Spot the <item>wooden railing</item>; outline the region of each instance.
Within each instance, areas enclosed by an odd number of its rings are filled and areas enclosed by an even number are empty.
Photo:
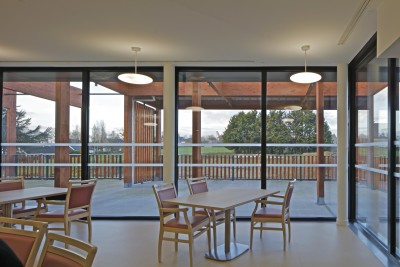
[[[211,179],[228,180],[240,179],[245,180],[253,180],[260,179],[261,165],[261,155],[257,154],[206,154],[202,156],[201,174]],[[315,180],[317,167],[313,166],[307,166],[307,164],[317,164],[317,157],[314,155],[267,155],[267,179],[291,179],[295,178],[301,180]],[[54,163],[54,154],[41,155],[17,155],[14,161],[22,166],[14,167],[16,175],[31,178],[49,179],[54,177],[54,166],[42,166]],[[113,166],[114,165],[123,163],[123,154],[99,154],[90,156],[89,162],[94,163],[108,164],[105,166],[94,166],[90,167],[90,176],[94,178],[103,179],[123,179],[123,166]],[[179,178],[184,179],[192,176],[192,155],[179,155]],[[336,180],[336,167],[323,167],[325,171],[325,180]],[[70,166],[70,173],[72,178],[78,178],[82,175],[80,166]],[[160,180],[161,167],[153,167],[153,180]],[[70,163],[79,165],[81,161],[80,155],[70,155]],[[325,164],[336,164],[336,156],[325,156]],[[136,177],[138,182],[142,181],[141,177]],[[143,181],[148,181],[148,178],[143,177]],[[150,168],[148,167],[136,167],[139,168]]]
[[[211,154],[207,155],[202,155],[202,164],[206,164],[202,167],[202,175],[206,176],[210,179],[232,179],[230,180],[241,179],[245,180],[254,179],[260,179],[261,175],[261,154],[251,155],[246,154],[240,155],[236,154],[232,155],[222,154]],[[285,179],[316,180],[316,175],[317,167],[313,166],[307,166],[307,164],[317,164],[317,156],[313,155],[267,155],[267,179]],[[185,179],[192,176],[192,159],[191,155],[179,155],[179,164],[187,166],[179,167],[179,178]],[[323,167],[325,171],[325,180],[336,180],[336,167]],[[325,164],[336,164],[336,156],[325,156]],[[232,165],[230,166],[206,166],[217,164]],[[286,165],[298,165],[296,166],[284,166]],[[253,165],[260,165],[258,166],[251,166]]]
[[[215,180],[256,180],[261,178],[261,155],[235,154],[203,154],[202,159],[201,174]],[[317,162],[317,157],[314,155],[267,155],[267,179],[272,180],[286,179],[311,180],[316,180]],[[22,166],[6,168],[14,168],[14,172],[16,176],[23,176],[27,178],[50,179],[54,179],[54,166],[42,166],[54,163],[54,154],[41,155],[17,155],[14,162]],[[387,170],[387,157],[383,156],[357,156],[357,164],[366,166],[381,171],[379,172],[374,172],[368,169],[360,167],[356,169],[356,181],[372,188],[378,189],[383,191],[387,190],[387,175],[381,172]],[[94,178],[103,179],[123,179],[123,166],[113,166],[114,165],[123,163],[123,154],[109,154],[105,155],[91,155],[89,159],[91,163],[95,163],[108,164],[105,166],[96,166],[90,167],[90,176]],[[179,155],[179,178],[183,179],[191,177],[193,168],[192,155]],[[336,166],[324,167],[325,176],[325,180],[336,180]],[[152,180],[162,180],[162,167],[151,167],[135,167],[138,168],[152,168]],[[78,166],[70,166],[71,178],[81,178],[81,168]],[[70,163],[79,165],[81,161],[80,155],[70,155]],[[331,156],[325,156],[325,164],[336,164],[336,155]],[[134,177],[137,183],[149,181],[149,177]],[[3,156],[3,163],[6,161]],[[306,166],[311,164],[315,166]]]

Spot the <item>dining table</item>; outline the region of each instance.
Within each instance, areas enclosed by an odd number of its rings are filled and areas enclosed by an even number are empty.
[[[33,187],[31,188],[26,188],[17,190],[13,190],[0,192],[0,204],[3,208],[2,209],[3,214],[1,215],[4,217],[13,217],[13,206],[12,208],[13,203],[16,203],[28,200],[32,200],[44,198],[54,196],[66,195],[68,188],[46,187]]]
[[[279,193],[279,191],[253,188],[232,188],[226,188],[190,195],[184,196],[162,201],[165,203],[204,209],[218,211],[225,211],[225,223],[224,243],[208,251],[205,256],[210,259],[220,261],[229,261],[241,255],[250,249],[247,244],[238,243],[236,240],[231,241],[231,229],[230,223],[231,213],[234,208],[238,206],[243,205],[256,200],[265,198],[273,194]]]

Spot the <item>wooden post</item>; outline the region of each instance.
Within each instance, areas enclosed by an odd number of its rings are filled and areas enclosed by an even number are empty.
[[[320,87],[318,83],[316,83],[316,108],[317,112],[316,117],[317,123],[317,144],[324,144],[324,95],[323,88]],[[324,185],[325,167],[317,167],[317,204],[321,205],[325,204],[324,199]],[[325,159],[324,156],[324,147],[317,147],[317,164],[324,164]]]
[[[69,129],[70,111],[69,113],[70,105],[70,87],[69,82],[56,82],[56,100],[55,139],[55,143],[69,143]],[[70,168],[67,166],[57,166],[54,168],[55,174],[55,179],[54,183],[55,187],[68,187],[68,183],[70,178]],[[69,151],[69,145],[59,147],[55,147],[55,163],[59,163],[64,164],[70,162]]]
[[[3,107],[6,108],[6,138],[5,143],[16,143],[16,92],[7,89],[3,89],[4,94],[3,99]],[[5,163],[17,163],[16,150],[16,146],[7,146],[6,149],[5,159]],[[12,177],[17,175],[14,167],[4,167],[4,173],[5,177]]]
[[[130,96],[125,95],[124,98],[124,143],[127,144],[132,144],[133,128],[133,102],[132,104],[133,98]],[[130,167],[125,167],[123,168],[124,176],[124,188],[128,188],[132,187],[132,167],[128,166]],[[131,164],[132,162],[132,147],[124,147],[124,163],[127,164]]]
[[[192,144],[201,144],[201,111],[192,111]],[[193,82],[192,101],[192,106],[201,107],[201,101],[200,82]],[[198,164],[202,163],[201,151],[201,147],[192,147],[192,164]],[[192,177],[202,177],[202,167],[193,167],[193,173]]]
[[[156,125],[155,142],[156,144],[160,144],[162,142],[161,133],[161,110],[156,110]],[[162,163],[162,159],[161,148],[162,147],[158,146],[156,147],[155,148],[155,163]],[[157,178],[160,180],[162,180],[162,167],[155,167],[155,177],[152,179]]]

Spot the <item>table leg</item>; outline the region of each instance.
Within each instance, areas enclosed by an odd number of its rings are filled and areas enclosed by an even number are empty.
[[[215,248],[209,252],[206,253],[206,258],[207,258],[219,261],[228,261],[233,259],[241,255],[249,249],[249,246],[244,244],[236,243],[236,241],[232,242],[230,238],[231,232],[230,220],[231,216],[231,210],[229,209],[225,211],[225,243],[219,246],[215,249]]]
[[[13,212],[12,203],[6,203],[4,204],[3,205],[3,217],[12,218],[13,214]],[[5,224],[6,227],[10,227],[13,225],[6,223],[8,224]]]

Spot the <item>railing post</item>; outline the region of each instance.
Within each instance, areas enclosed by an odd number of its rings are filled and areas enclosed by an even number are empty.
[[[119,172],[118,177],[119,175],[119,180],[122,180],[122,171],[123,173],[122,169],[123,170],[122,166],[119,166]],[[122,164],[122,155],[118,155],[119,160],[119,164]]]

